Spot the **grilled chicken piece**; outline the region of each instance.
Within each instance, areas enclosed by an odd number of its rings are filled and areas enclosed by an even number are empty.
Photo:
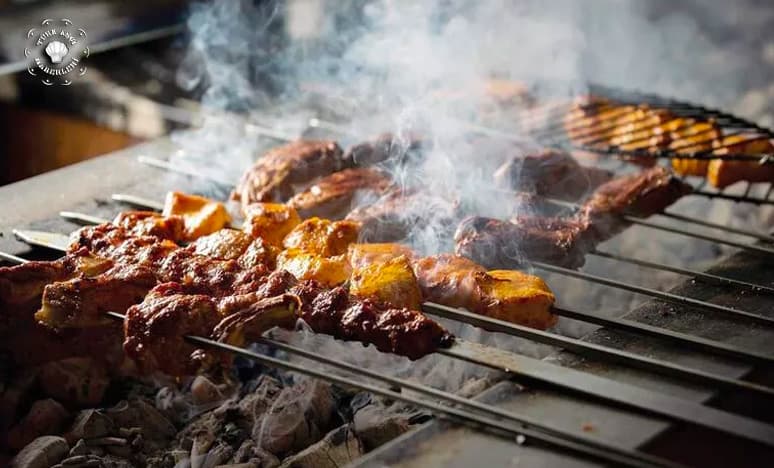
[[[715,154],[720,155],[721,159],[714,159],[709,162],[707,172],[707,178],[712,185],[719,188],[723,188],[742,180],[752,182],[774,182],[774,164],[761,164],[751,161],[735,161],[723,159],[722,155],[739,154],[774,154],[774,146],[768,138],[760,136],[742,135],[728,135],[716,144]]]
[[[276,262],[277,269],[285,270],[301,280],[314,280],[326,286],[336,286],[342,284],[348,280],[351,273],[351,269],[347,260],[346,255],[339,255],[326,257],[316,253],[297,248],[289,248],[278,254]]]
[[[254,237],[262,237],[268,244],[281,246],[284,239],[297,225],[301,223],[301,219],[297,211],[292,207],[285,204],[271,203],[254,203],[244,207],[244,212],[246,219],[243,230],[247,232]]]
[[[176,215],[165,216],[155,212],[147,211],[126,211],[118,214],[112,223],[125,229],[132,235],[147,235],[154,236],[174,242],[183,242],[185,239],[185,222],[182,216]]]
[[[580,165],[571,155],[563,151],[547,149],[538,153],[512,158],[502,165],[495,173],[495,179],[500,186],[538,195],[544,197],[556,198],[569,201],[576,201],[585,196],[598,186],[612,178],[613,173],[605,170]]]
[[[283,244],[286,249],[298,249],[325,257],[330,257],[342,255],[346,253],[349,245],[357,241],[359,233],[359,226],[356,222],[344,220],[340,221],[334,221],[314,217],[304,221],[293,229],[284,239]]]
[[[485,271],[483,267],[467,258],[448,254],[443,254],[424,258],[415,262],[414,268],[418,277],[424,297],[429,301],[436,302],[452,307],[462,307],[479,314],[497,319],[540,329],[547,329],[556,323],[557,317],[550,311],[556,298],[541,278],[512,270],[499,270]]]
[[[377,262],[357,268],[352,271],[349,289],[351,296],[358,298],[369,298],[393,306],[419,310],[422,302],[422,295],[418,285],[416,277],[408,258],[403,255],[383,262]]]
[[[314,216],[336,220],[344,217],[352,208],[354,204],[362,204],[378,198],[391,184],[390,178],[380,171],[370,168],[344,169],[324,177],[302,192],[298,193],[288,201],[287,205],[296,209],[302,218],[308,218]]]
[[[83,250],[54,261],[32,261],[19,265],[7,267],[0,267],[0,303],[10,307],[4,307],[9,311],[13,311],[25,309],[23,305],[39,300],[46,285],[58,281],[63,281],[81,275],[88,277],[97,275],[107,270],[113,266],[113,262],[107,259],[94,256]]]
[[[660,212],[683,196],[691,192],[692,188],[675,177],[665,167],[655,167],[633,174],[616,178],[598,187],[592,196],[584,205],[583,213],[591,219],[604,215],[611,215],[628,214],[639,217],[647,217]]]
[[[689,126],[673,130],[671,133],[671,141],[669,149],[678,153],[685,153],[708,152],[713,149],[713,142],[721,138],[721,132],[714,122],[692,122]],[[675,173],[686,176],[691,175],[704,177],[707,173],[709,161],[700,159],[671,159],[671,165]]]
[[[99,275],[91,277],[81,277],[49,284],[44,289],[41,307],[34,317],[41,324],[54,329],[101,327],[112,321],[104,314],[110,311],[122,313],[131,306],[142,301],[145,296],[157,283],[156,274],[146,267],[131,265],[118,265]]]
[[[231,223],[231,217],[223,204],[203,197],[176,192],[168,192],[165,201],[162,216],[167,217],[176,215],[182,217],[185,225],[183,236],[183,241],[192,241],[199,237],[210,234],[223,228]]]
[[[429,319],[419,312],[413,310],[382,305],[368,299],[358,300],[351,297],[343,287],[320,291],[311,283],[305,283],[295,290],[302,301],[301,316],[316,333],[325,333],[342,340],[373,344],[379,351],[402,355],[414,360],[434,352],[441,347],[447,347],[453,343],[453,336],[435,322]]]
[[[348,251],[348,259],[350,264],[353,269],[365,268],[369,265],[376,263],[381,263],[403,256],[410,260],[414,257],[413,251],[409,248],[403,245],[395,243],[356,243],[350,245]]]
[[[211,234],[200,237],[193,242],[188,247],[193,253],[223,260],[237,260],[246,251],[254,240],[253,236],[243,231],[232,229],[221,229]]]
[[[345,163],[341,149],[334,141],[326,140],[299,140],[273,149],[261,156],[251,168],[245,172],[232,195],[233,199],[241,202],[243,206],[256,202],[282,202],[293,196],[293,185],[306,183],[322,175],[326,175],[344,168]]]
[[[529,261],[539,261],[569,268],[580,268],[584,263],[584,256],[596,243],[597,239],[589,229],[589,223],[582,219],[551,218],[522,216],[509,221],[474,216],[467,218],[460,223],[454,236],[456,253],[469,258],[489,268],[517,268]]]
[[[369,166],[390,161],[394,161],[399,163],[405,160],[414,151],[421,150],[424,144],[422,137],[414,133],[409,133],[398,135],[391,133],[384,133],[374,138],[354,145],[348,148],[343,157],[346,166],[350,167],[357,166]]]

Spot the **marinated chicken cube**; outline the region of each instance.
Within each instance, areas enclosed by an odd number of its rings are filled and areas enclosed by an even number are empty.
[[[314,280],[326,286],[336,286],[342,284],[348,280],[351,273],[351,269],[345,255],[325,257],[315,253],[296,248],[290,248],[283,251],[277,256],[276,265],[277,269],[285,270],[293,275],[300,280]]]
[[[382,262],[376,262],[353,270],[350,283],[350,293],[356,298],[368,298],[386,304],[397,307],[419,310],[422,302],[422,295],[415,274],[407,257],[401,256]]]
[[[184,225],[183,241],[191,241],[219,230],[230,224],[231,218],[225,206],[221,203],[203,197],[176,192],[169,192],[166,197],[162,214],[165,218],[176,215],[183,217]]]
[[[286,249],[299,249],[325,257],[331,257],[346,254],[349,245],[357,241],[359,233],[359,224],[353,221],[333,221],[315,217],[306,220],[294,228],[285,238],[283,244]]]
[[[244,212],[246,219],[242,229],[254,237],[260,237],[269,244],[274,245],[281,246],[284,239],[293,229],[301,223],[301,219],[297,211],[292,207],[285,204],[271,203],[253,203],[248,205],[244,208]]]

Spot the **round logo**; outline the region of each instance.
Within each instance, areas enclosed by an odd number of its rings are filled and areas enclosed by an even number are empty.
[[[30,60],[27,70],[31,75],[39,77],[44,84],[49,86],[57,84],[66,86],[72,84],[73,78],[85,75],[87,68],[83,61],[89,54],[89,49],[86,43],[87,35],[84,29],[75,27],[70,19],[46,19],[41,22],[41,28],[31,28],[27,34],[27,42],[24,52],[26,57]]]

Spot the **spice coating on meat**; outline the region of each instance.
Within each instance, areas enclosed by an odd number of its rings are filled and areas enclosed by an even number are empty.
[[[258,159],[254,165],[247,171],[243,175],[232,195],[234,199],[240,201],[244,205],[256,202],[286,201],[293,194],[292,185],[311,181],[316,177],[329,174],[345,167],[341,149],[334,141],[326,140],[300,140],[272,149]]]
[[[325,257],[331,257],[346,254],[349,245],[357,241],[359,233],[359,227],[358,223],[346,220],[336,221],[314,217],[306,220],[297,226],[285,237],[283,244],[286,249],[298,249]]]
[[[296,209],[302,218],[308,218],[314,216],[335,220],[343,218],[351,209],[356,201],[361,203],[375,199],[391,186],[391,179],[381,171],[369,168],[355,168],[342,170],[322,178],[302,192],[298,193],[288,201],[287,205]]]
[[[403,308],[394,308],[380,305],[368,299],[353,301],[344,288],[338,287],[318,293],[311,303],[303,303],[301,310],[301,316],[315,332],[329,334],[343,340],[373,344],[380,351],[401,355],[413,360],[418,359],[433,352],[440,347],[447,347],[452,343],[453,337],[437,323],[429,319],[419,312]],[[310,294],[309,290],[314,286],[307,286],[306,296]]]
[[[254,237],[262,237],[268,244],[281,246],[283,240],[297,225],[301,223],[301,219],[297,211],[286,204],[272,203],[254,203],[244,207],[244,212],[246,219],[244,225],[243,230]]]

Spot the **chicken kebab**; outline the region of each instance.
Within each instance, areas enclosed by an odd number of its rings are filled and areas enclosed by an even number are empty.
[[[736,154],[761,155],[774,155],[774,146],[769,135],[752,132],[740,133],[736,130],[730,133],[723,129],[714,121],[679,116],[669,110],[644,105],[624,105],[600,98],[591,98],[575,104],[564,118],[565,128],[570,139],[576,144],[593,148],[608,146],[625,151],[659,152],[665,150],[689,156],[694,153],[710,153],[718,157],[713,159],[675,158],[671,160],[672,167],[678,174],[705,177],[715,187],[722,188],[739,181],[760,182],[774,182],[774,164],[761,164],[756,161],[730,160],[723,157]],[[644,156],[633,161],[654,164],[655,159]]]

